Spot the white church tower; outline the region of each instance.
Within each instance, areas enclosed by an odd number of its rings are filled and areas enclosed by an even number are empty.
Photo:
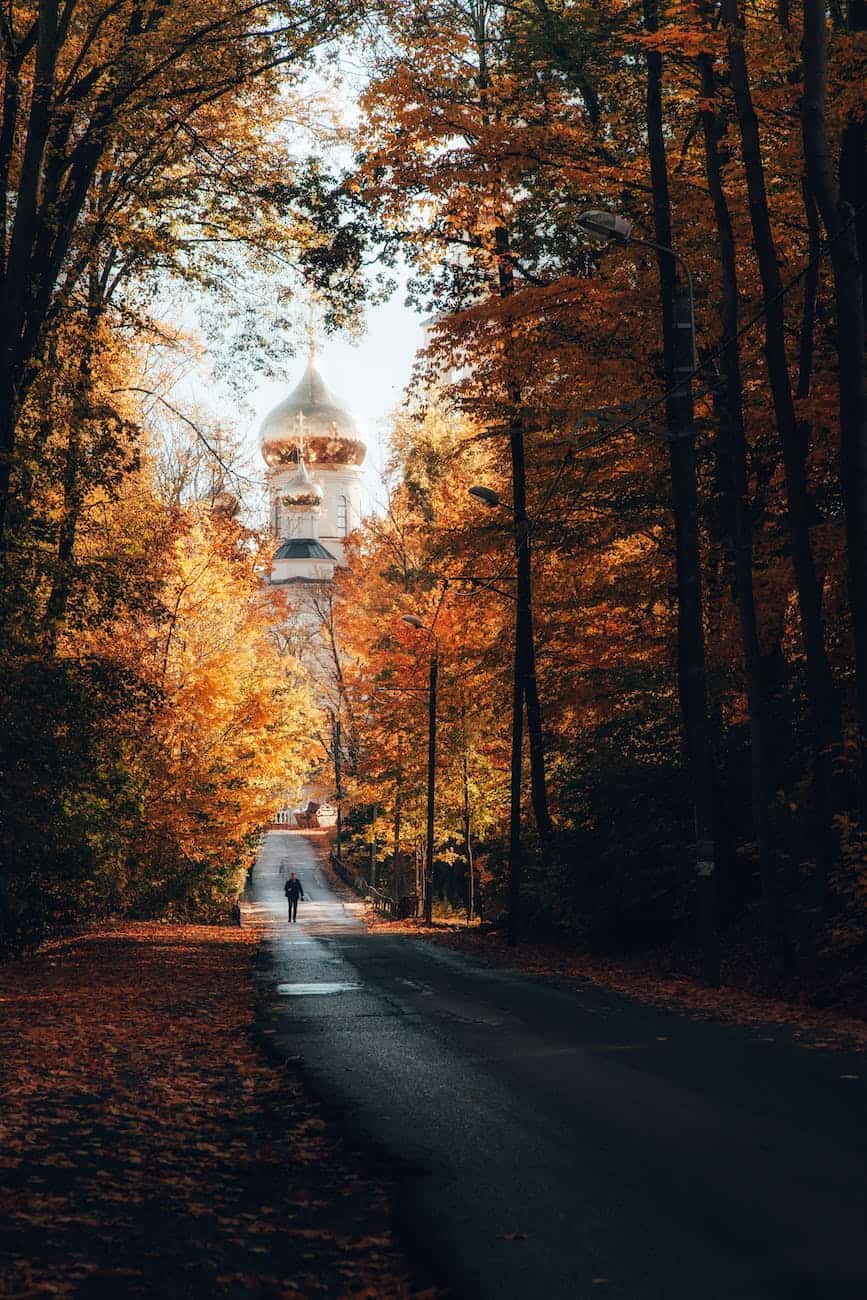
[[[260,447],[268,469],[271,532],[280,541],[274,556],[270,581],[276,585],[301,585],[331,581],[336,567],[345,564],[344,539],[362,517],[362,465],[366,450],[350,411],[326,387],[316,367],[312,348],[308,365],[298,386],[265,418],[260,431]]]

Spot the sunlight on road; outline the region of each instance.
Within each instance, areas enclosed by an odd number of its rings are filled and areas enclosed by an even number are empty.
[[[281,996],[313,996],[332,995],[359,990],[362,986],[357,982],[300,982],[276,984],[275,992]]]
[[[321,834],[291,830],[270,831],[265,837],[242,906],[244,927],[259,928],[269,935],[286,939],[297,945],[308,941],[307,936],[324,937],[332,933],[363,928],[364,904],[348,892],[340,896],[320,865],[320,859],[326,857],[328,840]],[[288,924],[284,886],[293,870],[301,881],[305,897],[299,905],[297,923]]]

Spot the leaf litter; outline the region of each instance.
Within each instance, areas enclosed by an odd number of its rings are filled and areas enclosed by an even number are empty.
[[[134,924],[100,930],[55,944],[38,956],[0,967],[2,1077],[5,1103],[0,1124],[0,1298],[10,1300],[53,1296],[78,1300],[115,1300],[119,1297],[252,1297],[280,1300],[322,1296],[392,1300],[418,1296],[391,1232],[389,1188],[369,1176],[322,1117],[298,1078],[270,1063],[254,1043],[251,966],[257,932],[217,927]]]

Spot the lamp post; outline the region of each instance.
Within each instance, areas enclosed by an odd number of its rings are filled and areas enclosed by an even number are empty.
[[[476,485],[468,489],[468,494],[481,503],[492,509],[496,507],[500,504],[500,498],[498,493],[492,489],[482,485]]]
[[[529,606],[529,573],[526,582],[521,581],[524,559],[529,570],[528,522],[525,516],[522,531],[516,526],[516,550],[518,561],[518,576],[516,604],[510,768],[509,838],[508,845],[508,943],[514,946],[518,941],[523,869],[523,850],[521,834],[521,810],[523,711],[525,698],[525,655],[523,628]],[[500,497],[494,490],[482,485],[476,485],[468,489],[468,494],[491,510],[500,505]]]
[[[720,956],[717,923],[715,848],[713,821],[713,756],[707,706],[706,656],[702,611],[701,563],[699,538],[693,394],[693,377],[697,364],[693,279],[686,261],[673,248],[633,235],[630,220],[607,211],[589,211],[578,217],[578,224],[595,238],[609,242],[642,245],[670,258],[683,271],[687,288],[686,301],[675,276],[670,300],[666,296],[666,280],[663,276],[663,316],[669,389],[666,398],[676,542],[678,597],[678,652],[679,688],[689,762],[695,825],[695,871],[699,903],[699,937],[705,980],[714,987],[720,983]]]
[[[433,864],[436,758],[436,722],[439,657],[439,641],[434,629],[425,625],[416,615],[408,614],[403,616],[403,622],[414,629],[427,631],[432,638],[433,644],[429,662],[429,707],[426,850],[424,877],[424,894],[423,907],[425,924],[432,925]]]
[[[694,286],[691,271],[685,259],[674,249],[634,235],[632,224],[628,219],[616,214],[601,210],[592,210],[579,215],[577,222],[578,226],[600,242],[631,244],[651,249],[671,257],[682,269],[686,281],[688,315],[682,311],[676,313],[676,329],[689,334],[690,362],[689,371],[698,367],[694,303]],[[676,361],[675,370],[679,368]]]

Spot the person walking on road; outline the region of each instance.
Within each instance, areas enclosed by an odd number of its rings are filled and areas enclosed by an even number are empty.
[[[300,881],[294,872],[292,872],[284,887],[284,892],[286,896],[288,905],[288,922],[291,923],[297,921],[297,911],[299,898],[304,900],[304,892]]]

